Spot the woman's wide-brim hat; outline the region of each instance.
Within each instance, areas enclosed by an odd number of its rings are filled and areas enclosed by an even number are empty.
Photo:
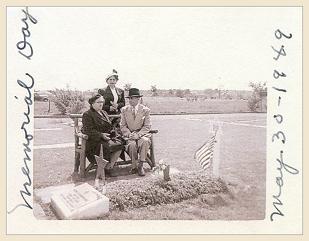
[[[118,80],[118,73],[114,68],[113,71],[111,74],[107,75],[106,80],[105,78],[106,82],[110,77],[115,76],[116,76]]]
[[[140,94],[140,90],[136,88],[130,88],[129,91],[128,96],[126,96],[126,98],[135,97],[140,97],[144,96]]]

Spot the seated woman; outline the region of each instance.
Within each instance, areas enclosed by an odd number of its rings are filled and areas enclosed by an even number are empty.
[[[100,152],[101,145],[103,145],[103,155],[106,160],[110,162],[106,167],[106,169],[112,168],[115,163],[120,155],[124,147],[121,142],[116,139],[116,138],[111,136],[113,127],[111,122],[106,112],[102,108],[105,102],[104,98],[99,93],[89,99],[90,109],[83,114],[82,119],[83,126],[81,132],[88,135],[88,140],[86,146],[86,157],[92,164],[96,164],[95,155],[99,156]]]

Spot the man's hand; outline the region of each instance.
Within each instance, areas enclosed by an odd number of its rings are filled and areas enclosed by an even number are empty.
[[[109,138],[110,134],[106,133],[102,133],[102,136],[103,140],[108,141],[110,140],[110,136]]]
[[[134,140],[138,140],[140,138],[138,134],[139,133],[134,132],[129,135],[129,139]]]
[[[113,107],[115,106],[110,106],[110,111],[117,111],[117,108]]]

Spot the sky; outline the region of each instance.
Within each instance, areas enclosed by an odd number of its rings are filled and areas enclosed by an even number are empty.
[[[284,8],[190,7],[58,7],[31,7],[28,12],[38,20],[37,24],[30,24],[31,35],[29,39],[34,51],[30,67],[37,80],[35,84],[35,90],[41,90],[70,87],[71,89],[90,90],[106,86],[105,78],[114,68],[119,72],[119,78],[118,87],[123,88],[124,84],[131,83],[133,88],[148,89],[153,85],[160,89],[184,89],[201,90],[211,88],[249,90],[249,82],[266,82],[272,77],[269,63],[272,59],[271,45],[279,21],[287,26],[293,23],[292,13],[297,13],[299,9]],[[21,25],[20,18],[24,16],[19,8],[10,8],[8,12],[8,43],[14,45],[17,39],[21,39]]]

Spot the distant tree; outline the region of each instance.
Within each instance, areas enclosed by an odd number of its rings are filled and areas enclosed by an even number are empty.
[[[151,91],[151,95],[154,96],[158,96],[158,90],[156,86],[157,85],[152,85],[150,91]]]
[[[184,90],[180,89],[176,89],[175,95],[178,97],[183,98],[184,96]]]
[[[249,85],[249,87],[251,87],[254,93],[255,93],[260,96],[261,96],[261,93],[267,90],[266,83],[265,81],[264,83],[258,82],[259,83],[250,82]]]
[[[168,90],[169,95],[174,95],[174,90],[173,89],[169,89],[169,92]]]
[[[258,83],[250,82],[248,86],[252,88],[252,94],[248,101],[248,106],[251,111],[256,112],[257,110],[257,109],[261,103],[262,99],[262,93],[266,91],[267,91],[266,82],[263,83],[259,82]]]
[[[184,91],[184,95],[191,95],[191,93],[190,89],[185,89]]]
[[[124,85],[124,89],[125,91],[129,91],[130,87],[131,89],[132,83],[127,83],[125,84]]]
[[[206,99],[209,98],[211,98],[214,92],[214,90],[212,89],[205,89],[203,92],[204,96],[205,94]]]
[[[237,99],[241,100],[244,99],[243,94],[242,94],[238,92],[237,95]]]
[[[64,114],[82,113],[83,110],[85,106],[85,98],[84,94],[80,91],[75,90],[75,91],[68,89],[55,89],[52,93],[53,95],[51,99],[54,103],[56,107],[61,114],[66,115]]]
[[[218,88],[216,89],[218,94],[218,98],[221,99],[223,98],[225,93],[224,89],[224,85],[220,84]]]
[[[220,90],[220,95],[221,99],[230,99],[230,95],[228,91],[229,90]]]
[[[220,89],[216,88],[215,90],[214,88],[214,91],[219,99],[221,98],[221,93]]]
[[[213,90],[211,89],[206,89],[202,92],[206,95],[211,95],[213,92]]]
[[[228,92],[225,96],[226,99],[232,100],[233,98],[234,97],[230,94]]]

